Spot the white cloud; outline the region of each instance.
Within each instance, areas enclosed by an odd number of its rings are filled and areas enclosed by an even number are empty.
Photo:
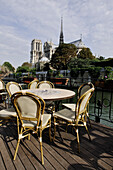
[[[83,42],[91,49],[93,53],[98,55],[102,55],[106,57],[113,56],[113,47],[112,49],[113,39],[112,37],[113,33],[113,27],[112,29],[113,21],[112,17],[113,15],[113,1],[111,0],[95,0],[55,0],[57,1],[51,0],[24,0],[26,1],[20,0],[0,0],[0,60],[0,64],[7,60],[9,61],[16,67],[20,65],[25,61],[30,61],[30,46],[32,39],[36,38],[37,39],[41,39],[43,43],[48,40],[52,39],[52,41],[57,45],[59,41],[60,27],[60,19],[63,15],[63,20],[64,38],[66,42],[69,42],[80,38],[80,34],[84,35],[83,36]]]

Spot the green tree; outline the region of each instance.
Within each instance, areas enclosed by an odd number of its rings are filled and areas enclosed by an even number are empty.
[[[79,74],[80,69],[78,68],[72,68],[70,73],[71,77],[77,78]]]
[[[7,67],[9,70],[10,71],[14,72],[15,70],[15,68],[8,62],[4,62],[3,66]]]
[[[18,72],[24,73],[29,72],[29,67],[25,66],[19,66],[17,69],[16,73],[20,73]]]
[[[101,55],[98,59],[101,61],[106,59],[102,56]]]
[[[111,72],[112,72],[112,67],[108,66],[106,68],[105,66],[106,76],[109,77]]]
[[[22,64],[22,67],[31,67],[33,65],[31,63],[25,62]]]
[[[33,77],[36,77],[36,68],[29,68],[29,71]]]
[[[79,53],[77,56],[78,58],[87,59],[85,58],[93,59],[96,57],[94,56],[93,55],[89,48],[83,48]]]
[[[32,68],[28,66],[19,66],[17,69],[16,73],[20,74],[25,73],[29,73],[29,76],[36,76],[36,68]]]
[[[67,69],[67,65],[71,59],[71,58],[76,56],[76,53],[77,49],[75,45],[71,44],[61,44],[56,50],[54,54],[52,55],[51,64],[52,67],[58,70],[65,69]]]
[[[72,58],[69,63],[68,66],[68,68],[69,70],[73,68],[85,68],[89,67],[90,64],[91,66],[92,60],[87,58],[88,59],[76,58]]]
[[[99,75],[100,77],[100,72],[102,68],[103,67],[89,67],[88,70],[90,75],[93,81],[93,79],[98,79]]]

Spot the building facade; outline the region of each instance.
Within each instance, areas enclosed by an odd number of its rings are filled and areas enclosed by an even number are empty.
[[[30,58],[30,63],[33,64],[31,65],[35,67],[35,64],[40,61],[38,60],[41,58],[42,54],[42,44],[41,40],[35,39],[33,41],[32,39],[31,45]]]
[[[44,43],[43,48],[43,53],[42,50],[42,44],[41,40],[36,39],[32,40],[31,45],[30,58],[30,62],[32,65],[32,67],[40,68],[40,65],[42,69],[42,65],[44,62],[44,64],[51,60],[52,54],[54,54],[55,51],[58,46],[53,44],[50,40],[50,42],[48,41]]]
[[[45,56],[50,60],[51,60],[52,56],[55,52],[55,51],[58,46],[54,44],[51,42],[47,42],[49,41],[45,42],[43,47]]]

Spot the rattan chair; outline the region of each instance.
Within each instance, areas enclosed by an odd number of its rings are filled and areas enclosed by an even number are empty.
[[[48,81],[42,81],[38,83],[37,88],[46,89],[54,88],[54,84],[52,82]]]
[[[37,87],[37,83],[38,85],[39,81],[40,80],[36,79],[32,81],[28,84],[28,89],[36,89]]]
[[[0,101],[1,103],[5,103],[5,108],[7,108],[6,99],[7,101],[7,91],[6,90],[4,81],[1,79],[0,80]]]
[[[86,129],[90,140],[91,140],[89,132],[86,124],[87,118],[86,114],[87,110],[87,106],[91,97],[92,97],[94,90],[94,88],[92,88],[90,89],[81,96],[80,96],[78,100],[77,99],[76,107],[75,111],[69,110],[71,109],[66,109],[66,108],[59,111],[55,113],[53,113],[54,121],[54,136],[53,140],[55,140],[56,129],[56,125],[58,125],[63,122],[63,123],[65,122],[69,127],[69,125],[73,126],[77,134],[78,151],[80,152],[80,148],[79,135],[78,127],[80,126],[84,126]]]
[[[5,84],[3,80],[1,78],[0,81],[0,90],[1,92],[5,90]]]
[[[41,156],[42,164],[44,164],[43,154],[42,143],[42,132],[45,128],[49,128],[49,133],[50,139],[51,141],[51,114],[44,114],[45,104],[44,100],[38,96],[35,95],[31,93],[25,92],[18,92],[16,96],[15,98],[14,96],[14,105],[17,112],[18,118],[17,124],[18,128],[18,140],[14,156],[14,161],[16,158],[16,154],[17,156],[18,149],[20,142],[20,140],[24,138],[24,137],[28,137],[29,140],[30,138],[30,133],[32,132],[38,134],[38,131],[40,134],[39,139],[41,152]]]
[[[0,126],[4,124],[4,123],[13,122],[17,123],[17,114],[14,107],[9,107],[11,108],[3,109],[0,111]],[[15,92],[11,98],[12,106],[14,106],[13,103],[14,99],[16,95],[16,94]]]
[[[9,122],[16,121],[17,114],[16,113],[13,107],[10,108],[1,110],[0,113],[0,126],[4,124],[5,123]]]
[[[10,98],[11,98],[12,95],[17,92],[21,90],[22,90],[21,84],[20,86],[17,82],[9,82],[6,84],[6,88]]]
[[[8,93],[8,107],[10,103],[12,106],[12,103],[10,102],[11,98],[12,95],[17,92],[21,90],[22,90],[21,84],[20,86],[17,82],[8,82],[6,85],[6,89]]]
[[[46,90],[52,88],[54,88],[54,84],[52,82],[48,81],[42,81],[38,83],[37,88],[43,89]],[[53,114],[53,113],[55,110],[55,103],[52,101],[46,101],[46,111],[52,114]]]
[[[94,88],[94,85],[90,82],[86,83],[85,83],[81,85],[78,89],[77,95],[77,99],[78,99],[87,91],[92,88]],[[74,103],[62,103],[62,106],[66,108],[71,109],[73,111],[75,111],[76,107],[76,104]],[[87,114],[88,121],[89,121],[91,127],[90,117],[89,119],[89,113],[88,115],[89,111],[89,106],[88,104],[86,115]]]

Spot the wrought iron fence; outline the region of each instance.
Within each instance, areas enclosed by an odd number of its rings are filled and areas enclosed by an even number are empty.
[[[113,89],[107,89],[95,87],[95,92],[90,104],[90,114],[95,117],[95,121],[98,122],[100,122],[100,120],[107,121],[113,123]]]
[[[57,84],[57,81],[55,85],[55,86],[59,88],[67,88],[73,90],[77,92],[78,87],[82,84],[87,82],[92,81],[95,87],[95,91],[93,96],[90,101],[89,112],[91,119],[95,120],[96,122],[100,122],[109,126],[109,123],[107,122],[110,122],[112,127],[113,127],[113,88],[111,86],[107,88],[103,86],[95,86],[97,80],[91,80],[87,78],[82,79],[78,79],[70,77],[68,77],[69,80],[67,85],[61,84]],[[76,95],[74,99],[71,99],[71,102],[76,102]],[[68,102],[70,102],[69,100]],[[106,122],[108,123],[105,123]]]

